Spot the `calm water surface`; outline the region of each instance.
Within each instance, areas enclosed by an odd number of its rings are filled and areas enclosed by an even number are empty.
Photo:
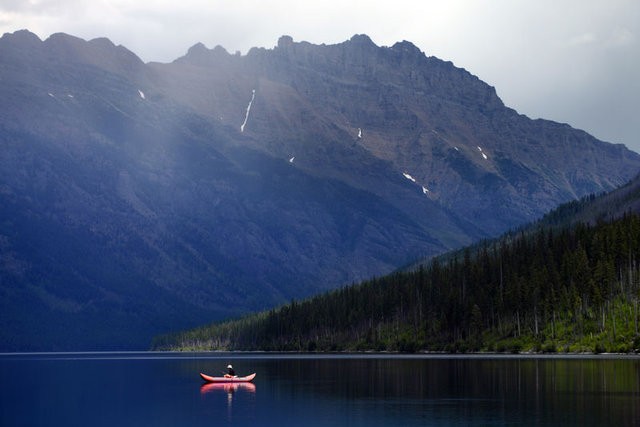
[[[521,426],[640,426],[640,359],[632,357],[508,357],[475,356],[471,357],[345,355],[319,356],[238,354],[95,353],[77,354],[0,355],[0,426],[299,426]],[[231,362],[240,374],[257,373],[254,384],[231,387],[203,385],[197,373],[219,374]]]

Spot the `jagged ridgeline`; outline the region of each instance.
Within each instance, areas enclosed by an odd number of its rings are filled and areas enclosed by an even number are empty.
[[[603,201],[617,199],[620,207],[629,205],[629,194],[637,193],[637,180],[635,185],[624,187],[622,197],[588,198],[561,208],[549,216],[556,222],[571,222],[577,213],[583,217],[602,218],[592,224],[579,223],[570,227],[548,226],[522,230],[433,261],[411,272],[400,272],[328,293],[302,302],[293,302],[278,309],[232,321],[156,338],[155,349],[321,351],[366,350],[411,352],[418,351],[557,351],[628,352],[640,349],[638,303],[640,286],[640,216],[634,211],[609,213],[606,222],[602,214]]]

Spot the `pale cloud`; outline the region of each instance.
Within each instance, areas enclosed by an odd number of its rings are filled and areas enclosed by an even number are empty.
[[[595,34],[591,33],[586,33],[575,36],[568,40],[567,45],[569,47],[575,46],[592,44],[592,43],[596,42],[597,38]]]
[[[87,39],[107,37],[117,44],[122,44],[146,61],[169,62],[181,56],[195,43],[201,42],[211,48],[219,44],[229,51],[246,53],[251,47],[274,47],[280,35],[290,35],[297,41],[331,44],[342,42],[355,34],[366,33],[378,45],[389,46],[400,40],[410,40],[428,55],[433,55],[464,68],[495,87],[506,104],[531,117],[541,117],[570,123],[608,141],[624,143],[640,152],[640,88],[637,82],[640,71],[640,47],[637,40],[640,27],[640,2],[636,0],[522,0],[488,0],[426,1],[326,0],[322,2],[234,0],[139,0],[3,0],[0,4],[0,34],[26,28],[45,38],[56,32],[64,32]]]
[[[622,47],[629,46],[635,44],[636,40],[635,34],[631,30],[627,28],[619,28],[614,29],[609,37],[608,42],[611,46],[618,46]]]

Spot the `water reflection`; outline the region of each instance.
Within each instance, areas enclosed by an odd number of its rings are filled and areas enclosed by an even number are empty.
[[[241,383],[205,383],[201,385],[200,390],[201,397],[207,397],[207,401],[214,407],[222,403],[220,399],[224,399],[226,396],[226,421],[230,423],[234,421],[234,413],[238,411],[245,412],[246,417],[247,408],[241,406],[234,411],[234,398],[235,394],[249,396],[251,401],[255,399],[256,389],[256,385],[249,382],[243,382]]]
[[[255,384],[246,382],[244,383],[205,383],[199,388],[202,395],[216,391],[222,391],[228,393],[234,393],[239,390],[248,391],[246,392],[254,393],[256,392],[256,388]]]
[[[636,403],[640,397],[640,361],[625,359],[618,360],[555,358],[481,358],[425,358],[421,359],[377,358],[290,360],[274,361],[268,365],[269,371],[266,377],[283,378],[295,386],[298,396],[316,397],[320,396],[338,403],[344,408],[344,417],[379,414],[373,418],[380,423],[385,417],[388,423],[401,414],[404,421],[418,424],[425,420],[464,425],[501,425],[523,421],[539,425],[640,425],[640,412]]]

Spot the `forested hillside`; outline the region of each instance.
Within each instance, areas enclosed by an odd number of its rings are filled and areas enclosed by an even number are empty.
[[[640,284],[640,216],[629,213],[614,221],[559,229],[540,228],[534,233],[524,232],[466,250],[445,263],[435,258],[429,266],[410,272],[401,272],[329,293],[301,302],[294,301],[278,309],[241,319],[158,338],[155,343],[156,349],[340,351],[344,350],[413,351],[557,351],[630,352],[639,348],[638,327],[638,300]]]

